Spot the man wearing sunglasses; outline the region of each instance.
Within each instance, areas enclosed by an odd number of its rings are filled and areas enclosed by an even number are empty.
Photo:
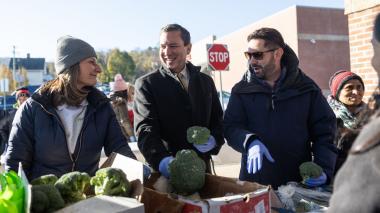
[[[322,167],[323,171],[320,177],[307,179],[304,183],[309,186],[313,187],[328,183],[332,179],[336,157],[336,149],[333,144],[336,125],[335,117],[320,89],[315,82],[303,73],[298,66],[299,62],[297,57],[291,48],[285,44],[281,34],[276,29],[268,28],[262,28],[255,31],[248,36],[248,47],[244,54],[248,63],[248,69],[242,80],[234,86],[224,118],[224,133],[229,145],[242,154],[240,180],[252,181],[267,185],[271,185],[275,188],[290,181],[301,181],[302,179],[299,173],[299,167],[303,162],[312,161]]]

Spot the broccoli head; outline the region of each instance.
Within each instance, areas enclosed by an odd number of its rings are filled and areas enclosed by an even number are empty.
[[[64,201],[59,192],[54,186],[54,185],[49,184],[47,185],[33,185],[32,188],[32,201],[31,206],[32,212],[52,212],[59,209],[64,207]]]
[[[187,196],[196,192],[204,186],[205,180],[205,174],[206,166],[204,161],[200,158],[197,155],[193,150],[182,150],[177,153],[175,159],[169,164],[170,180],[169,180],[174,189],[176,193]]]
[[[318,165],[311,161],[307,162],[302,163],[299,167],[300,173],[300,174],[304,181],[309,178],[316,178],[322,175],[323,169]]]
[[[207,142],[207,141],[210,136],[210,131],[208,128],[199,126],[193,126],[187,129],[187,139],[189,143],[198,144],[203,144]]]
[[[75,171],[77,172],[72,172],[65,174],[59,178],[55,184],[55,186],[59,191],[65,201],[65,202],[70,203],[85,199],[84,190],[89,186],[90,182],[90,176],[86,173],[82,173]]]
[[[32,185],[44,185],[49,184],[54,185],[57,180],[58,180],[57,176],[56,176],[53,174],[47,174],[49,175],[44,175],[35,179],[34,178],[31,182]]]
[[[108,168],[99,169],[94,177],[92,177],[90,182],[92,186],[95,186],[95,194],[98,195],[106,195],[121,196],[125,196],[125,197],[129,195],[130,188],[130,184],[128,180],[127,179],[126,175],[121,169],[108,167]]]

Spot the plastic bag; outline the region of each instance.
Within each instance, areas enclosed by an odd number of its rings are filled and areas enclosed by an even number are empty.
[[[329,200],[331,195],[331,192],[326,191],[319,187],[312,189],[308,189],[303,187],[299,184],[295,182],[290,182],[286,185],[278,187],[278,191],[276,192],[282,203],[284,204],[285,208],[297,212],[322,212],[327,209]]]
[[[24,187],[21,178],[13,171],[9,171],[11,172],[4,173],[0,175],[0,187],[1,185],[0,194],[0,211],[1,213],[3,209],[7,210],[4,212],[15,213],[20,213],[24,212]]]

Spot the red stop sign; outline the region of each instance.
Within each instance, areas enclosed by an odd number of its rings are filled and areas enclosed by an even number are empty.
[[[218,70],[220,71],[225,70],[229,70],[229,66],[230,60],[229,53],[227,47],[227,45],[221,44],[207,44],[207,50],[208,60],[208,64],[211,69],[212,70],[216,71]]]

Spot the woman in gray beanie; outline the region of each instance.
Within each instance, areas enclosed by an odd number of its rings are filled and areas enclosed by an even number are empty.
[[[87,172],[90,176],[94,175],[99,166],[99,161],[103,147],[107,156],[114,152],[136,159],[121,131],[120,127],[107,97],[94,87],[97,81],[97,75],[102,71],[96,61],[96,54],[93,47],[84,41],[70,36],[65,36],[58,39],[55,66],[58,77],[40,87],[17,112],[13,123],[13,127],[9,139],[9,147],[6,157],[6,170],[17,170],[20,161],[29,180],[48,174],[54,174],[59,177],[66,173],[74,171]]]

